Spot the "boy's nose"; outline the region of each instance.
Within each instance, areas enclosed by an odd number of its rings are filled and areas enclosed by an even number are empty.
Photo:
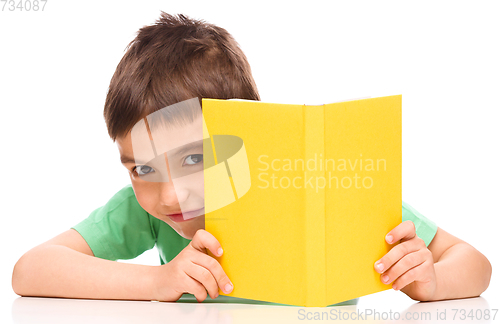
[[[183,189],[178,183],[176,187],[176,180],[171,178],[172,176],[168,160],[167,155],[168,154],[164,153],[165,161],[167,167],[168,177],[168,182],[162,182],[160,185],[160,202],[162,205],[173,206],[182,203],[187,199],[188,195],[188,191]]]
[[[179,186],[175,187],[175,181],[169,180],[171,181],[160,183],[160,204],[168,206],[173,206],[178,204],[182,204],[186,200],[188,196],[188,192]]]

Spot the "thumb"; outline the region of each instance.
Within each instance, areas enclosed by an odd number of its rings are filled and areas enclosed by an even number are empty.
[[[210,233],[204,230],[200,229],[195,234],[190,244],[193,248],[201,252],[206,253],[206,249],[209,249],[212,254],[218,257],[222,255],[223,251],[221,246],[218,240]]]

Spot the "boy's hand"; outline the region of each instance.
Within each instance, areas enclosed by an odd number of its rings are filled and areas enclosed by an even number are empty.
[[[381,281],[386,284],[392,283],[393,290],[401,290],[412,299],[421,301],[430,300],[436,291],[437,284],[433,258],[431,251],[427,248],[424,241],[416,235],[415,227],[412,221],[405,221],[397,226],[387,234],[385,238],[388,244],[392,244],[401,240],[401,243],[393,247],[388,253],[375,263],[375,268],[377,272],[381,273]]]
[[[156,300],[165,301],[175,301],[179,299],[183,293],[189,293],[194,295],[199,303],[207,298],[207,290],[213,300],[218,296],[219,286],[223,292],[230,293],[233,288],[232,284],[217,260],[207,254],[206,249],[208,249],[216,256],[222,256],[222,249],[216,238],[208,232],[200,229],[195,234],[191,242],[170,262],[159,267],[154,277],[156,282],[152,284],[156,287]]]

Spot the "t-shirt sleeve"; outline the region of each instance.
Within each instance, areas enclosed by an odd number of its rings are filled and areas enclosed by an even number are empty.
[[[434,222],[427,218],[416,210],[410,205],[403,201],[402,204],[402,221],[410,220],[415,224],[416,232],[417,236],[424,240],[427,247],[430,244],[434,237],[437,231],[437,226]]]
[[[131,259],[154,247],[156,241],[156,237],[151,224],[150,216],[139,204],[136,198],[131,185],[127,185],[118,192],[103,206],[95,210],[85,219],[72,228],[79,232],[86,241],[96,257],[109,260],[127,259]]]

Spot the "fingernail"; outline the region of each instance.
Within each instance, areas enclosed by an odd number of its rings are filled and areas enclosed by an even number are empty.
[[[223,253],[223,249],[221,248],[219,248],[217,252],[220,257]]]
[[[389,278],[387,275],[386,275],[382,276],[383,283],[384,282],[388,282]]]
[[[231,292],[233,288],[232,284],[229,283],[225,285],[225,291],[226,293],[230,293]]]
[[[384,269],[384,265],[379,261],[377,261],[375,265],[377,270],[380,271],[382,271]]]
[[[393,239],[393,236],[392,235],[388,235],[386,236],[386,240],[388,243],[392,243]]]

